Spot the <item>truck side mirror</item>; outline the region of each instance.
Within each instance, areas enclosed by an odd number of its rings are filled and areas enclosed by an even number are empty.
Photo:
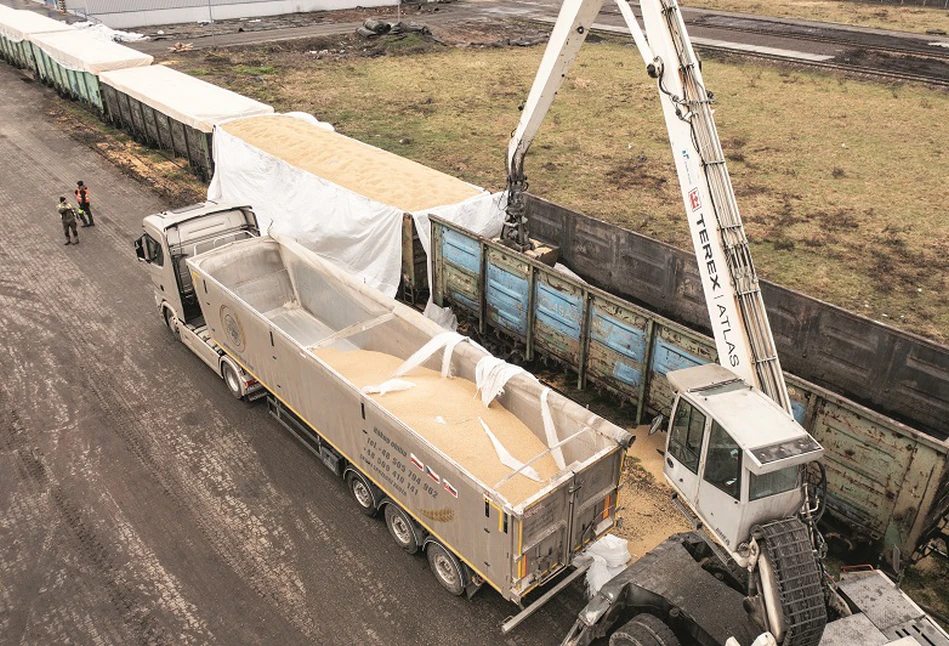
[[[648,434],[651,436],[660,431],[664,431],[665,429],[666,421],[663,415],[660,414],[653,418]]]
[[[149,258],[147,257],[146,252],[144,241],[144,234],[135,241],[135,248],[136,254],[140,262],[149,262]]]

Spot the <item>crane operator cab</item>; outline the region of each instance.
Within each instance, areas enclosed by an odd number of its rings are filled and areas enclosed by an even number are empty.
[[[803,480],[805,465],[822,457],[823,449],[787,412],[765,394],[718,364],[707,364],[668,373],[669,382],[677,394],[669,423],[664,472],[669,482],[709,531],[739,562],[743,560],[741,547],[749,541],[756,526],[796,516],[803,504]]]

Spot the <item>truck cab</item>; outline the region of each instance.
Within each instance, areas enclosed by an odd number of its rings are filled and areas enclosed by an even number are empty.
[[[148,216],[143,219],[144,232],[134,243],[139,262],[146,264],[154,289],[156,305],[168,329],[223,378],[228,388],[236,397],[245,398],[262,392],[261,386],[249,375],[210,338],[191,273],[186,265],[186,259],[223,245],[259,235],[256,217],[250,206],[230,205],[210,201]]]
[[[822,457],[823,449],[787,412],[762,392],[752,387],[729,370],[715,363],[669,372],[667,376],[676,394],[669,425],[664,470],[667,480],[721,544],[737,558],[740,545],[748,541],[755,526],[777,519],[795,516],[802,507],[803,466]]]

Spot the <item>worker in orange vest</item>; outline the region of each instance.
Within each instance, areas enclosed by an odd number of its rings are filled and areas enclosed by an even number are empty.
[[[77,188],[75,192],[78,204],[78,215],[82,222],[82,227],[95,226],[94,219],[89,200],[89,190],[80,179],[77,183]]]

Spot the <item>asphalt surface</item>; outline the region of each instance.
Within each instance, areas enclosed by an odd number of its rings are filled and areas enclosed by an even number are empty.
[[[0,65],[0,309],[2,387],[0,391],[0,644],[544,644],[559,643],[583,602],[581,590],[574,586],[506,638],[497,627],[514,608],[493,591],[484,589],[471,601],[451,596],[435,584],[423,557],[406,555],[392,541],[383,522],[360,515],[342,482],[268,416],[265,405],[234,401],[218,378],[166,331],[156,312],[150,286],[131,249],[143,216],[168,206],[89,149],[61,132],[47,112],[56,96],[5,65]],[[91,187],[97,227],[80,229],[81,244],[65,246],[54,203],[81,179]]]

